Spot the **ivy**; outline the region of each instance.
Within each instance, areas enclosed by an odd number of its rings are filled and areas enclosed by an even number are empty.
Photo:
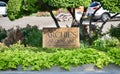
[[[120,50],[116,49],[116,52],[112,51],[114,50],[109,51],[106,55],[106,52],[99,51],[95,49],[91,48],[83,49],[65,50],[58,50],[55,52],[49,52],[49,53],[44,51],[38,52],[40,51],[36,52],[35,52],[30,49],[34,49],[32,47],[28,48],[30,47],[22,47],[22,50],[19,46],[17,49],[17,45],[12,45],[14,46],[11,46],[10,45],[9,50],[0,51],[0,57],[1,55],[0,62],[0,70],[4,70],[11,69],[17,70],[18,66],[22,66],[23,70],[39,70],[47,68],[51,68],[53,66],[61,66],[59,67],[63,68],[67,70],[70,70],[71,65],[72,66],[76,66],[86,64],[93,64],[99,68],[103,68],[104,66],[109,64],[112,60],[117,60],[112,63],[119,64],[120,64],[119,59],[119,55],[119,53],[117,53]],[[16,49],[10,49],[11,48],[13,48],[16,47]],[[117,54],[118,54],[117,56],[115,55],[116,54]],[[110,53],[116,53],[112,54]]]
[[[116,63],[115,64],[120,66],[120,53],[119,55],[120,51],[120,48],[112,48],[111,50],[106,53],[110,56],[112,63]]]
[[[24,45],[21,45],[20,41],[16,44],[14,44],[9,47],[7,47],[2,44],[0,44],[0,57],[1,55],[0,62],[0,70],[7,70],[9,69],[14,70],[18,70],[18,67],[21,66],[23,70],[39,70],[53,67],[54,66],[59,66],[64,69],[69,70],[70,70],[71,66],[80,66],[86,64],[93,64],[97,67],[101,69],[102,68],[112,63],[120,66],[120,48],[116,47],[115,43],[111,45],[108,39],[107,41],[106,41],[101,44],[100,42],[102,41],[98,40],[95,43],[95,47],[93,48],[80,48],[76,49],[68,48],[70,49],[64,48],[44,48],[32,47],[30,46],[24,47]],[[106,51],[100,51],[100,49],[106,49],[107,46],[109,48],[107,48],[108,50]]]

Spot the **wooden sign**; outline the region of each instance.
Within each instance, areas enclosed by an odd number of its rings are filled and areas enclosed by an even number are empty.
[[[79,28],[43,28],[43,47],[53,48],[57,48],[55,47],[60,48],[78,48],[80,44],[79,43]]]

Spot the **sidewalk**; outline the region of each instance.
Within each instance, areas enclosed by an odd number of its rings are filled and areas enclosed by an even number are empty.
[[[92,64],[86,64],[84,65],[75,67],[71,67],[70,70],[70,71],[60,68],[62,67],[56,66],[52,67],[49,69],[42,69],[39,71],[23,71],[22,68],[19,67],[18,70],[13,71],[11,70],[4,71],[0,71],[0,74],[120,74],[120,67],[116,65],[112,64],[108,65],[109,66],[104,66],[104,68],[102,69],[100,69],[96,67]]]
[[[46,72],[32,71],[3,71],[1,72],[0,73],[1,74],[120,74],[120,71],[109,71],[111,72],[100,71],[96,72],[98,71],[94,72]]]

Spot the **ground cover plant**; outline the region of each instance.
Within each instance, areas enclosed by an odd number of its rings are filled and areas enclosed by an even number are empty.
[[[29,47],[23,47],[25,46],[20,44],[22,43],[18,42],[17,44],[12,45],[9,47],[3,46],[5,45],[0,44],[0,57],[1,55],[0,62],[0,70],[6,70],[10,69],[13,70],[17,70],[17,69],[20,65],[22,69],[25,70],[39,70],[53,67],[54,66],[59,66],[64,69],[69,70],[71,66],[78,66],[86,64],[93,64],[97,67],[101,69],[102,68],[112,63],[120,66],[120,48],[114,47],[111,48],[107,51],[102,51],[92,48],[84,48],[72,49],[54,48],[43,48],[33,47],[27,46]]]
[[[105,37],[97,39],[91,46],[84,46],[84,44],[80,44],[82,45],[81,47],[76,49],[70,48],[43,48],[41,47],[42,43],[42,31],[37,28],[36,26],[31,26],[29,25],[25,28],[21,29],[21,30],[24,35],[26,40],[25,41],[26,45],[25,47],[22,43],[21,45],[21,41],[19,41],[15,44],[11,45],[8,47],[0,43],[0,70],[18,70],[19,66],[20,68],[21,66],[22,70],[39,70],[53,67],[54,66],[58,66],[64,69],[69,70],[70,70],[71,66],[80,66],[86,64],[92,64],[101,69],[102,67],[103,69],[105,65],[106,66],[112,63],[112,64],[116,64],[116,65],[120,66],[120,45],[119,47],[120,43],[119,40],[116,38],[108,37],[110,38],[105,38]]]

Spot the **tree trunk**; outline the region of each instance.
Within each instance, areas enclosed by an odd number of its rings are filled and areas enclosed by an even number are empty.
[[[120,13],[116,13],[115,15],[111,16],[111,19],[115,18],[116,16],[120,14]]]
[[[57,28],[60,28],[59,24],[56,18],[53,13],[51,8],[49,8],[51,7],[42,1],[44,0],[39,0],[39,2],[42,6],[43,3],[46,8],[48,12],[49,12],[55,23]]]
[[[52,11],[53,10],[48,11],[50,12],[50,14],[52,17],[58,29],[59,28],[60,28],[59,24],[57,20]]]
[[[75,13],[75,8],[67,8],[67,9],[70,13],[71,14],[73,19],[72,20],[71,27],[78,27],[79,22],[76,20]]]
[[[93,14],[92,13],[89,19],[89,36],[88,34],[89,38],[88,36],[89,40],[89,41],[90,46],[93,42],[94,39],[95,41],[95,38],[93,38],[92,33],[92,23],[93,17],[94,17],[96,12],[101,8],[101,6],[96,10],[95,11]],[[95,37],[97,38],[98,34],[96,31]]]

